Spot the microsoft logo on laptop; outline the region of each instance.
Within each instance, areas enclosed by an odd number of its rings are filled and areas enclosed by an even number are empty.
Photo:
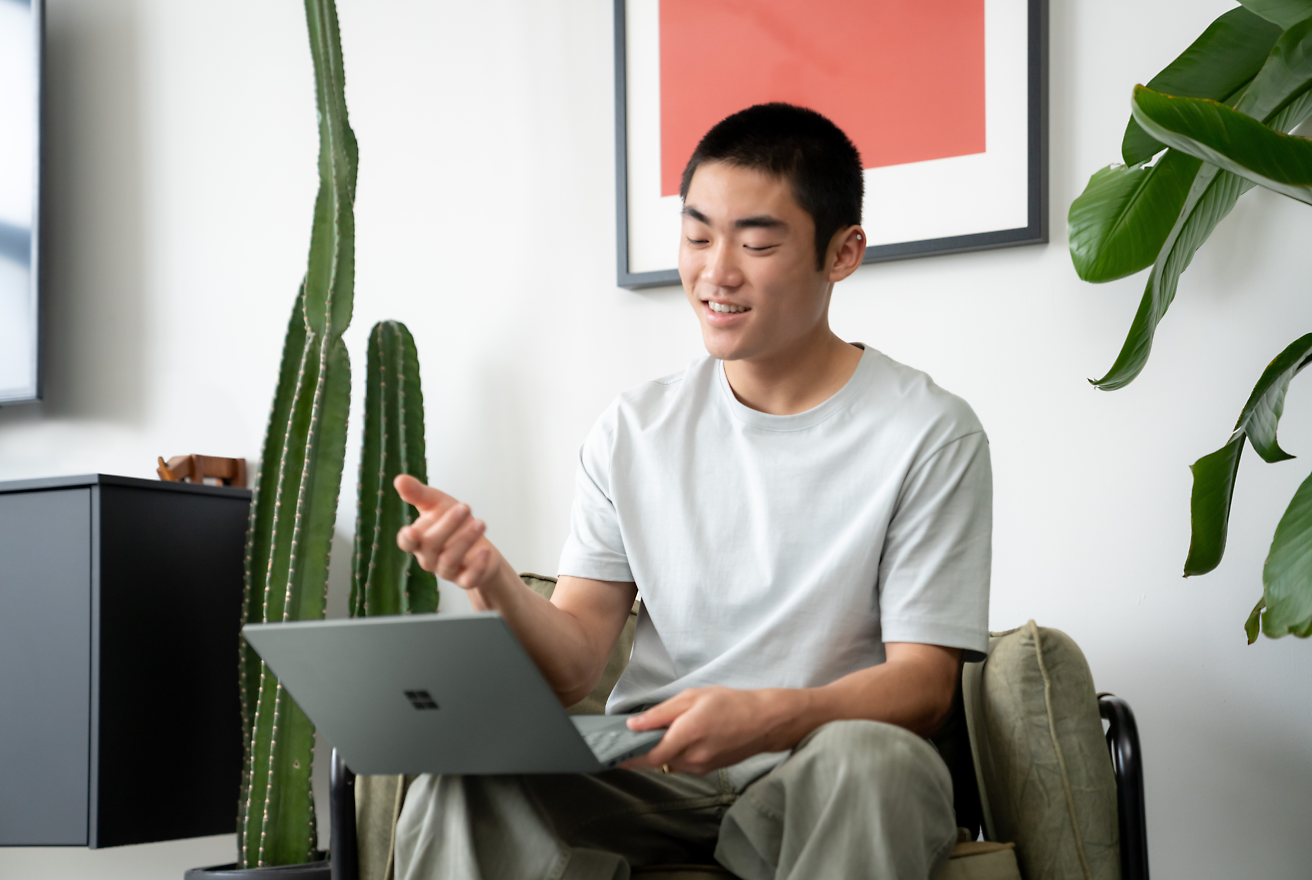
[[[437,703],[431,696],[427,690],[405,690],[405,695],[412,705],[415,710],[435,710],[440,708]]]

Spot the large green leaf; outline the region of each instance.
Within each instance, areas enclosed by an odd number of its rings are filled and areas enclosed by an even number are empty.
[[[1229,101],[1250,81],[1263,65],[1282,29],[1242,6],[1222,14],[1178,57],[1147,83],[1148,87],[1167,94]],[[1132,117],[1127,124],[1122,146],[1122,154],[1127,167],[1141,163],[1166,147],[1145,132]]]
[[[1277,429],[1289,383],[1312,359],[1312,334],[1307,334],[1288,346],[1265,369],[1242,411],[1230,440],[1219,450],[1201,458],[1191,466],[1193,481],[1191,500],[1191,544],[1185,567],[1185,577],[1204,574],[1216,568],[1224,553],[1233,491],[1245,437],[1265,461],[1273,463],[1294,457],[1281,450],[1277,442]]]
[[[1312,17],[1312,0],[1240,0],[1241,4],[1246,8],[1260,16],[1286,29],[1297,23]]]
[[[1312,633],[1312,477],[1308,477],[1299,487],[1277,527],[1263,571],[1265,610],[1262,614],[1262,630],[1270,639],[1292,634],[1305,638]]]
[[[1312,203],[1312,140],[1274,132],[1257,120],[1210,100],[1167,96],[1140,86],[1135,89],[1133,103],[1135,118],[1154,136],[1176,148],[1267,188],[1303,202]]]
[[[1243,446],[1244,435],[1236,433],[1227,444],[1218,450],[1197,460],[1191,467],[1193,486],[1191,498],[1191,543],[1184,569],[1185,578],[1213,571],[1221,561],[1225,548],[1232,497]]]
[[[1262,68],[1236,101],[1226,103],[1241,112],[1262,120],[1272,129],[1288,132],[1307,115],[1286,114],[1290,104],[1305,97],[1312,81],[1312,19],[1299,23],[1285,31],[1276,42]]]
[[[1167,239],[1153,264],[1141,302],[1119,355],[1107,374],[1092,383],[1103,390],[1115,390],[1129,384],[1141,372],[1148,359],[1156,328],[1173,300],[1181,273],[1187,268],[1197,250],[1253,183],[1205,162],[1199,168]],[[1275,131],[1288,132],[1312,115],[1312,20],[1287,30],[1277,41],[1266,63],[1236,102],[1236,110],[1254,116]]]
[[[1260,378],[1242,412],[1236,426],[1236,431],[1242,431],[1249,439],[1257,453],[1270,464],[1295,457],[1281,450],[1277,442],[1277,430],[1289,384],[1296,375],[1312,362],[1312,334],[1307,334],[1294,341],[1270,363]]]
[[[1185,204],[1151,270],[1141,302],[1118,357],[1107,374],[1091,383],[1103,390],[1116,390],[1129,384],[1141,372],[1149,357],[1156,328],[1173,300],[1180,276],[1190,263],[1196,251],[1233,207],[1237,200],[1252,184],[1204,163],[1193,180]]]
[[[1165,147],[1146,133],[1131,116],[1122,149],[1127,165],[1098,172],[1070,208],[1070,249],[1077,274],[1085,281],[1104,282],[1131,275],[1154,263],[1185,206],[1190,186],[1199,169],[1197,162],[1168,150],[1156,164],[1140,165]],[[1280,29],[1240,7],[1221,16],[1175,61],[1150,81],[1149,88],[1169,94],[1211,98],[1233,104],[1247,95],[1250,112],[1264,117],[1275,107],[1262,104],[1261,95],[1287,100],[1294,90],[1304,89],[1311,74],[1298,56],[1299,33],[1278,40]],[[1256,89],[1250,87],[1256,73],[1261,83]]]
[[[1177,151],[1168,151],[1155,165],[1131,167],[1113,165],[1094,174],[1083,193],[1072,203],[1069,214],[1069,244],[1073,263],[1080,278],[1086,281],[1100,283],[1128,276],[1152,265],[1170,233],[1200,166],[1198,159]]]

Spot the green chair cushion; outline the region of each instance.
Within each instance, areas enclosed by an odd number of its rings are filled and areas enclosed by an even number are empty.
[[[934,877],[934,880],[1021,880],[1014,845],[988,842],[968,842],[958,844],[947,862]]]
[[[992,636],[986,661],[965,665],[963,693],[987,838],[1014,842],[1021,871],[1026,880],[1116,880],[1120,877],[1116,787],[1091,673],[1083,654],[1071,638],[1058,630],[1043,628],[1030,621],[1026,626]]]

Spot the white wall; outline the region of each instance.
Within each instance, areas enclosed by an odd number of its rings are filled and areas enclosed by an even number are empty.
[[[1260,567],[1279,513],[1308,469],[1301,461],[1268,467],[1249,455],[1237,491],[1228,558],[1215,574],[1185,583],[1190,462],[1222,444],[1263,365],[1312,323],[1301,254],[1312,228],[1312,210],[1259,191],[1246,196],[1187,272],[1145,374],[1127,390],[1104,395],[1085,384],[1111,364],[1139,300],[1142,276],[1097,288],[1077,281],[1065,247],[1064,213],[1092,171],[1116,159],[1131,85],[1149,78],[1231,4],[1222,0],[1051,2],[1051,245],[867,267],[838,289],[835,328],[925,370],[974,405],[992,436],[997,502],[992,626],[1008,629],[1030,618],[1069,631],[1086,650],[1100,688],[1122,693],[1137,710],[1145,749],[1152,867],[1157,880],[1211,876],[1305,877],[1312,851],[1306,820],[1312,812],[1312,645],[1288,640],[1245,646],[1241,625],[1260,592]],[[490,521],[490,534],[519,568],[551,572],[566,529],[576,447],[595,416],[619,389],[678,368],[701,350],[694,320],[677,289],[630,293],[615,288],[611,12],[607,0],[474,3],[340,0],[350,108],[361,146],[356,317],[347,338],[360,377],[365,332],[379,318],[405,320],[420,345],[432,477]],[[239,1],[218,5],[172,0],[49,0],[49,330],[46,403],[0,410],[0,479],[98,471],[152,477],[155,456],[195,452],[257,458],[287,315],[304,266],[316,178],[312,78],[300,3]],[[0,878],[178,878],[184,868],[232,859],[231,836],[105,851],[0,848]],[[1281,442],[1296,453],[1312,449],[1312,393],[1294,384]],[[346,480],[338,540],[349,541],[355,500]],[[344,607],[344,571],[334,574],[334,610]]]

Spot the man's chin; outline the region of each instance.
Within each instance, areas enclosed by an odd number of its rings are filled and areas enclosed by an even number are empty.
[[[711,356],[722,361],[729,361],[738,360],[749,355],[747,342],[741,333],[724,331],[720,329],[703,326],[702,331],[704,347]]]
[[[721,361],[733,361],[743,358],[739,345],[727,344],[722,340],[712,340],[704,336],[704,345],[709,355]]]

